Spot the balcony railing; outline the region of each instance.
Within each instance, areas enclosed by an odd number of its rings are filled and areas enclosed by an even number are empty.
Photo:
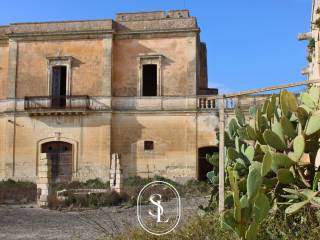
[[[265,100],[271,97],[271,95],[266,94],[263,94],[259,95],[253,95],[239,96],[229,97],[224,99],[224,107],[227,109],[233,109],[237,107],[241,109],[248,109],[252,106],[255,106],[263,104]],[[199,96],[198,99],[198,109],[202,110],[206,110],[219,109],[219,101],[217,97],[218,96]]]
[[[73,96],[39,96],[25,97],[24,105],[24,109],[28,111],[29,110],[33,111],[50,110],[86,110],[90,109],[90,100],[89,96],[83,95],[77,95]]]

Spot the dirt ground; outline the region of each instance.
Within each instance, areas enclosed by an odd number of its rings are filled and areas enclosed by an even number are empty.
[[[128,229],[139,225],[136,214],[136,207],[125,209],[118,207],[108,207],[92,210],[68,212],[50,210],[37,208],[32,205],[0,205],[0,239],[9,240],[15,240],[20,239],[29,240],[42,240],[79,239],[83,240],[88,239],[92,240],[97,239],[102,239],[106,236],[111,235],[116,235]],[[182,198],[181,203],[182,209],[180,225],[187,220],[189,216],[196,215],[198,206],[207,203],[208,199],[201,197],[194,198]],[[171,202],[163,203],[164,208],[170,207]]]

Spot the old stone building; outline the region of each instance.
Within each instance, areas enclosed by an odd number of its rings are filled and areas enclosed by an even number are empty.
[[[202,159],[206,152],[214,151],[217,117],[213,114],[214,100],[206,99],[205,95],[216,95],[218,90],[208,88],[206,53],[206,45],[200,41],[200,30],[195,17],[189,16],[188,10],[179,11],[135,13],[118,14],[114,20],[75,21],[32,23],[17,23],[0,27],[0,178],[5,179],[27,180],[36,181],[39,170],[39,161],[41,153],[48,153],[52,162],[52,181],[84,180],[94,178],[109,179],[110,160],[112,153],[118,153],[124,177],[135,175],[146,177],[156,174],[182,181],[189,178],[202,178],[207,163]]]
[[[307,53],[307,63],[308,61],[307,67],[303,68],[301,72],[304,76],[305,74],[309,80],[311,80],[320,79],[320,65],[319,67],[320,61],[320,31],[319,33],[320,25],[320,4],[319,0],[312,0],[312,9],[310,23],[311,21],[310,27],[310,31],[306,32],[300,33],[298,37],[299,40],[307,40],[308,42]]]

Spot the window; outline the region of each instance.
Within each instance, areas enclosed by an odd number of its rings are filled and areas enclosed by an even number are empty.
[[[157,65],[155,64],[146,64],[144,65],[143,66],[143,75],[142,79],[143,81],[143,91],[142,95],[145,96],[157,96]]]
[[[67,70],[66,66],[54,66],[52,69],[52,96],[65,96],[66,94],[66,74]]]
[[[66,97],[65,99],[66,93],[66,79],[67,67],[65,66],[54,66],[52,69],[52,79],[51,81],[52,85],[51,90],[52,88],[52,106],[57,107],[65,107],[66,105]]]
[[[52,97],[52,105],[56,107],[66,107],[66,96],[71,95],[71,73],[72,57],[64,56],[59,56],[57,57],[47,57],[48,65],[48,95]]]
[[[150,151],[154,150],[154,142],[152,141],[144,141],[144,150],[146,151]]]
[[[137,57],[139,69],[138,76],[139,76],[137,84],[137,96],[161,96],[162,94],[161,79],[161,68],[163,56],[158,54],[148,54],[144,55],[140,55]]]

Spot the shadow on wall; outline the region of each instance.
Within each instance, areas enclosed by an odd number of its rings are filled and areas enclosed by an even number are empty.
[[[82,61],[78,59],[73,57],[72,60],[72,67],[77,68],[81,67],[79,66],[85,63],[83,62]]]
[[[142,133],[144,126],[139,123],[134,115],[126,114],[113,114],[112,119],[112,130],[111,153],[119,153],[120,157],[121,168],[123,169],[124,177],[132,176],[137,174],[139,161],[139,150],[140,146],[139,141],[142,137]],[[144,163],[140,163],[139,170],[143,169],[146,164]]]

